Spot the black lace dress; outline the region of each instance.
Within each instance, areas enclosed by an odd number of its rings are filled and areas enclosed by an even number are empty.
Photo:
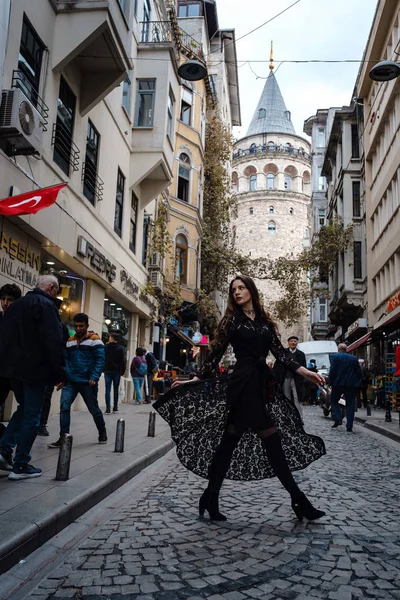
[[[269,351],[289,369],[294,372],[300,365],[286,353],[273,329],[257,315],[253,322],[241,311],[227,322],[223,320],[218,329],[213,349],[198,375],[203,381],[183,384],[173,389],[152,405],[170,425],[172,438],[176,444],[178,457],[184,466],[201,477],[207,478],[209,465],[218,446],[222,435],[228,424],[232,425],[237,433],[243,434],[233,455],[227,478],[237,480],[258,480],[274,476],[258,432],[276,425],[281,436],[282,446],[291,471],[303,469],[326,453],[323,439],[308,434],[304,431],[299,413],[291,400],[285,397],[266,363]],[[229,344],[232,345],[237,361],[232,374],[226,377],[216,377],[220,360]]]

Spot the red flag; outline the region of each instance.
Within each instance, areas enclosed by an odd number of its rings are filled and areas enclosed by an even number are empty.
[[[0,201],[0,214],[10,216],[14,216],[32,214],[36,214],[37,212],[54,204],[57,198],[58,192],[66,186],[65,184],[64,184],[36,190],[30,192],[6,198]]]

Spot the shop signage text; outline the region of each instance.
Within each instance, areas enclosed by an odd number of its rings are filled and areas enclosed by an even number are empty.
[[[116,265],[113,264],[96,248],[82,236],[78,236],[77,252],[78,254],[89,259],[92,266],[111,282],[115,281],[116,275]]]
[[[120,277],[123,289],[129,295],[135,297],[133,298],[137,298],[139,291],[139,287],[135,282],[131,276],[123,269],[122,269],[120,273]]]
[[[40,256],[18,241],[10,236],[6,235],[3,230],[1,236],[0,249],[4,249],[11,259],[15,259],[25,264],[29,264],[33,269],[40,270]]]
[[[367,326],[367,319],[365,318],[360,318],[353,323],[349,326],[347,331],[348,335],[350,335],[360,328],[366,328]]]
[[[388,300],[387,310],[388,314],[395,310],[399,305],[400,307],[400,290],[395,294]]]

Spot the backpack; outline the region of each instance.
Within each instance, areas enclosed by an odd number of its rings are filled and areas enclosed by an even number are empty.
[[[136,369],[139,376],[144,377],[147,373],[148,371],[146,362],[141,362],[141,364]]]

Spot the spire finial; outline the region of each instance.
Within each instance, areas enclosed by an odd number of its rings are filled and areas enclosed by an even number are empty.
[[[273,71],[275,67],[274,66],[274,56],[273,45],[273,41],[271,41],[270,61],[269,69],[272,71]]]

